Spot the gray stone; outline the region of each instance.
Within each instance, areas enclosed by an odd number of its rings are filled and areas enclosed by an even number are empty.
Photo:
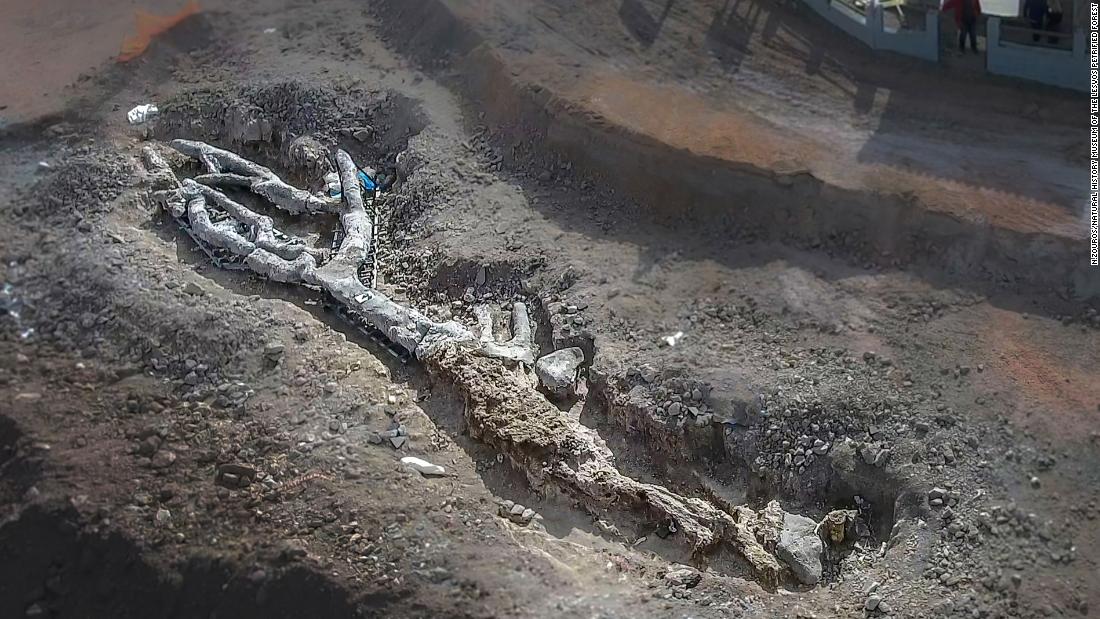
[[[574,393],[580,365],[584,360],[583,351],[577,347],[573,347],[556,351],[540,358],[535,365],[535,372],[541,384],[555,397],[567,397]]]
[[[167,467],[174,463],[176,459],[176,455],[174,452],[167,450],[159,450],[151,457],[151,466],[158,469]]]
[[[368,141],[373,133],[373,128],[368,126],[362,126],[354,129],[352,135],[357,141],[364,142]]]
[[[683,586],[687,588],[692,588],[699,584],[702,579],[702,574],[697,570],[688,566],[678,565],[674,565],[664,576],[665,581],[674,586]]]
[[[776,548],[776,555],[788,565],[800,582],[809,585],[817,584],[822,576],[821,556],[823,552],[823,543],[815,531],[817,523],[808,517],[793,514],[783,513],[783,525]]]
[[[891,449],[881,449],[876,455],[874,460],[874,464],[876,467],[883,468],[887,463],[891,454]]]

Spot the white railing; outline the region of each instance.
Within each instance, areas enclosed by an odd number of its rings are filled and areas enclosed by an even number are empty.
[[[1004,34],[1013,27],[1004,25],[1000,17],[990,17],[987,22],[987,69],[990,73],[1026,79],[1069,89],[1084,91],[1088,89],[1088,44],[1083,30],[1069,33],[1043,33],[1038,44],[1025,41],[1021,43],[1005,40]],[[1068,48],[1050,44],[1048,39],[1052,35],[1058,37],[1059,44],[1067,39],[1073,42]]]
[[[986,23],[986,70],[990,73],[1026,79],[1065,88],[1084,91],[1088,88],[1087,41],[1083,31],[1060,33],[1042,31],[1038,44],[1029,41],[1015,42],[1005,40],[1004,33],[1013,30],[1013,26],[1003,24],[1000,16],[988,16]],[[923,12],[924,29],[890,27],[885,24],[883,18],[886,10],[878,0],[870,0],[861,12],[857,5],[844,0],[802,0],[803,3],[825,19],[872,49],[885,50],[938,63],[941,44],[939,36],[939,14],[936,10]],[[1055,42],[1051,43],[1050,36],[1056,36]]]
[[[926,12],[923,17],[924,21],[924,29],[891,28],[885,25],[883,17],[885,9],[877,1],[873,0],[866,5],[865,11],[861,13],[856,7],[839,0],[801,0],[809,7],[828,21],[871,48],[883,50],[916,57],[935,62],[939,59],[939,24],[936,12]]]

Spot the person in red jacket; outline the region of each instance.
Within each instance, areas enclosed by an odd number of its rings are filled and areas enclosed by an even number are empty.
[[[965,45],[966,37],[969,36],[972,52],[978,53],[976,38],[976,24],[981,13],[980,0],[947,0],[942,7],[944,11],[953,10],[955,20],[959,33],[959,44],[960,52],[965,52]]]

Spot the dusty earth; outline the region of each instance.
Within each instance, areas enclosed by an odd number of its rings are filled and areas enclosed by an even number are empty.
[[[83,5],[29,3],[0,27],[8,54],[0,125],[0,308],[0,617],[576,616],[581,617],[994,617],[1087,616],[1098,607],[1100,324],[1079,221],[1084,134],[1072,120],[1084,101],[1075,95],[951,74],[889,56],[871,56],[787,4],[750,3],[262,1],[239,7],[206,7],[128,64],[111,60],[132,5],[105,1],[91,22],[79,22]],[[472,302],[532,304],[542,351],[577,345],[585,351],[581,396],[560,405],[602,435],[627,473],[718,504],[781,505],[817,519],[833,508],[857,509],[866,527],[856,545],[825,555],[823,582],[810,588],[788,578],[777,589],[757,581],[733,553],[693,557],[666,524],[639,514],[605,513],[529,487],[523,474],[469,435],[455,392],[328,313],[319,295],[219,269],[149,200],[138,153],[143,145],[180,137],[205,139],[252,154],[293,178],[296,171],[272,152],[300,134],[346,150],[387,177],[379,288],[432,314],[469,321]],[[329,244],[333,223],[283,217],[279,223],[321,247]],[[541,517],[524,527],[498,515],[504,499],[532,507]],[[428,479],[398,463],[407,454],[446,466],[449,475]],[[127,109],[155,101],[163,112],[150,124],[128,126]],[[254,136],[235,131],[242,109],[273,129]],[[375,435],[399,424],[409,437],[398,449]]]

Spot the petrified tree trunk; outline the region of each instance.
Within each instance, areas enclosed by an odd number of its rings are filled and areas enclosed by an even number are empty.
[[[757,539],[758,516],[746,506],[724,510],[702,499],[681,496],[662,486],[640,482],[619,472],[613,454],[595,432],[558,410],[535,389],[535,382],[525,370],[533,364],[536,350],[526,306],[516,302],[511,315],[512,338],[502,343],[492,337],[492,317],[487,307],[475,308],[480,335],[454,321],[438,322],[364,285],[356,274],[373,244],[373,224],[362,195],[357,168],[348,153],[339,150],[335,156],[343,194],[339,204],[289,186],[266,168],[227,151],[199,142],[174,140],[172,148],[205,164],[208,174],[180,182],[164,160],[152,147],[145,147],[143,155],[157,201],[187,223],[200,241],[239,255],[253,272],[276,281],[317,285],[346,308],[355,312],[420,359],[435,378],[455,388],[466,400],[465,418],[473,435],[496,448],[525,473],[536,488],[556,487],[592,509],[640,510],[657,519],[673,522],[699,556],[727,543],[747,561],[765,587],[777,586],[781,569],[777,560]],[[246,187],[290,213],[326,211],[338,213],[344,234],[342,242],[331,256],[276,231],[271,219],[227,198],[216,186]],[[230,217],[214,223],[208,210],[213,206]]]

